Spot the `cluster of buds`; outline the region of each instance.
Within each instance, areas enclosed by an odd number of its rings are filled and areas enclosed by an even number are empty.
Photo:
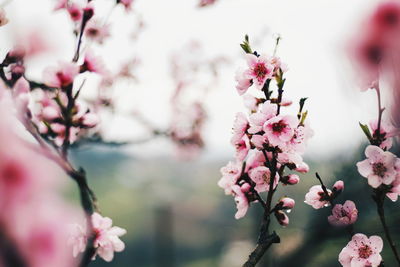
[[[278,57],[261,55],[251,49],[247,35],[245,41],[241,46],[246,53],[247,68],[239,71],[236,76],[238,94],[242,95],[246,93],[250,87],[263,92],[263,96],[259,97],[248,95],[244,96],[245,103],[248,108],[249,115],[238,113],[234,123],[231,141],[236,151],[236,159],[221,169],[222,177],[217,184],[226,191],[225,193],[234,196],[238,211],[235,216],[238,219],[244,217],[251,202],[261,202],[268,213],[274,212],[276,218],[281,225],[287,225],[289,220],[284,211],[294,208],[294,200],[286,197],[281,199],[273,209],[271,205],[272,196],[279,184],[286,185],[293,185],[299,182],[299,177],[296,173],[286,174],[285,168],[302,173],[308,172],[309,167],[302,159],[308,139],[312,136],[313,132],[306,121],[307,112],[303,112],[305,99],[300,99],[300,107],[297,115],[283,115],[280,108],[291,104],[291,102],[282,98],[283,88],[285,81],[284,75],[287,69]],[[277,95],[270,87],[272,81],[276,81]],[[266,203],[262,198],[261,194],[267,192],[268,195]]]

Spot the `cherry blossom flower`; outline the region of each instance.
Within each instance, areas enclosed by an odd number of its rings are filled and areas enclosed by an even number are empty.
[[[236,114],[236,115],[233,127],[233,135],[231,139],[231,143],[234,145],[239,142],[243,137],[245,135],[246,131],[248,128],[248,123],[246,115],[243,113],[240,112]]]
[[[126,10],[130,10],[133,2],[133,0],[117,0],[117,3],[119,3],[123,5],[124,6]]]
[[[330,204],[328,198],[323,190],[321,185],[315,185],[310,188],[309,192],[305,195],[305,203],[312,206],[314,209],[318,209],[329,206]],[[328,193],[331,194],[331,190],[327,189]]]
[[[201,7],[203,7],[211,5],[215,3],[217,1],[215,0],[200,0],[199,5]]]
[[[353,236],[351,241],[343,248],[339,255],[339,261],[344,267],[361,266],[365,266],[378,267],[382,260],[380,253],[383,247],[383,242],[380,236],[371,236],[369,239],[365,234],[358,233]]]
[[[380,147],[383,149],[387,150],[391,148],[393,143],[392,138],[393,137],[397,134],[398,134],[398,130],[390,123],[387,121],[382,120],[380,126],[380,136],[384,139],[382,143],[381,141]],[[374,120],[369,123],[369,125],[372,133],[375,138],[377,136],[378,120]]]
[[[87,38],[100,44],[102,44],[106,38],[110,36],[109,28],[109,24],[103,25],[100,21],[93,19],[88,22],[86,27],[85,30],[85,35]]]
[[[335,226],[346,226],[355,223],[358,217],[358,211],[353,201],[347,200],[343,205],[339,204],[335,205],[332,210],[332,214],[328,218],[329,223]]]
[[[218,182],[218,186],[219,186],[225,190],[225,194],[228,195],[233,194],[232,185],[233,187],[236,183],[241,173],[241,169],[242,167],[240,162],[230,162],[224,167],[222,167],[220,171],[222,175],[222,177]]]
[[[287,197],[285,197],[281,199],[278,204],[282,209],[293,209],[295,205],[295,201],[291,198]]]
[[[236,219],[240,219],[240,218],[244,217],[247,212],[249,205],[249,203],[244,191],[246,191],[248,190],[248,186],[246,185],[243,186],[243,190],[239,185],[234,185],[233,187],[232,185],[232,190],[234,193],[235,194],[234,199],[236,203],[237,209],[235,216]]]
[[[257,167],[252,169],[248,171],[249,177],[254,181],[255,185],[256,183],[255,190],[260,193],[262,192],[269,191],[271,175],[270,171],[267,167],[263,166],[259,166]],[[273,188],[277,188],[276,187],[279,181],[279,175],[277,174],[276,173],[275,178],[273,184]]]
[[[268,100],[261,105],[260,108],[259,112],[254,113],[249,116],[249,121],[250,127],[248,131],[252,134],[255,134],[263,130],[263,126],[265,122],[275,117],[277,112],[277,105],[273,104]]]
[[[253,54],[246,54],[246,58],[249,70],[246,70],[246,74],[252,79],[253,85],[254,85],[256,89],[261,90],[263,87],[267,79],[272,78],[273,74],[274,67],[271,63],[268,57],[262,55],[262,56],[258,57]]]
[[[86,228],[87,227],[82,226],[79,224],[71,224],[70,227],[68,242],[68,245],[72,246],[72,249],[73,257],[77,257],[79,253],[81,253],[85,251],[87,243]]]
[[[68,2],[68,0],[58,0],[58,1],[55,6],[54,9],[55,11],[58,10],[62,9],[67,8]]]
[[[95,72],[99,74],[104,74],[105,72],[105,67],[103,61],[98,57],[93,54],[91,50],[90,50],[85,53],[85,55],[83,64],[80,68],[81,73],[82,72],[87,71],[91,72]]]
[[[250,76],[248,75],[246,71],[242,70],[238,70],[236,73],[235,79],[237,82],[236,88],[239,95],[242,95],[247,92],[247,91],[252,84],[252,80]]]
[[[256,112],[257,111],[258,103],[258,99],[255,97],[249,94],[247,94],[243,96],[243,101],[246,108],[252,113]]]
[[[106,261],[111,262],[114,256],[114,252],[120,252],[124,250],[125,246],[123,242],[118,238],[126,234],[126,230],[122,228],[116,226],[112,226],[112,220],[107,217],[103,217],[99,214],[95,212],[92,216],[93,229],[96,234],[96,237],[93,244],[96,249],[96,255],[98,255]]]
[[[69,6],[68,4],[67,10],[70,16],[73,21],[77,22],[82,20],[83,13],[83,9],[77,4],[73,2]]]
[[[7,19],[6,14],[3,8],[0,7],[0,27],[5,25],[7,24],[9,20]]]
[[[279,115],[279,116],[274,117],[266,122],[263,127],[265,133],[267,137],[270,144],[274,146],[284,146],[285,143],[292,139],[296,126],[297,128],[298,121],[295,117],[288,115],[283,116]]]
[[[53,87],[59,88],[63,88],[70,85],[74,81],[75,75],[76,77],[79,73],[79,68],[76,64],[68,62],[60,62],[58,66],[56,67],[49,67],[44,70],[44,75],[43,73],[44,80],[46,85]]]
[[[388,151],[384,151],[380,148],[376,146],[370,145],[365,149],[365,155],[368,157],[365,160],[357,163],[357,167],[359,172],[363,177],[367,178],[370,186],[376,188],[383,184],[390,185],[395,179],[397,173],[395,169],[395,162],[396,158],[395,155]]]

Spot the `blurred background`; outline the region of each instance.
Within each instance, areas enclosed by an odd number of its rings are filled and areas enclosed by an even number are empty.
[[[318,170],[328,186],[338,179],[344,180],[346,188],[339,202],[352,199],[359,208],[359,220],[355,226],[356,232],[383,235],[366,182],[358,173],[355,164],[363,158],[364,138],[358,123],[367,123],[377,116],[374,92],[360,93],[346,55],[346,46],[350,36],[356,34],[363,18],[378,1],[368,0],[279,0],[218,0],[212,5],[199,9],[197,0],[134,0],[132,14],[125,16],[123,8],[111,10],[107,0],[97,0],[102,3],[100,10],[107,16],[111,26],[112,38],[95,51],[104,58],[108,69],[115,70],[125,58],[135,58],[140,62],[134,72],[134,79],[124,80],[115,85],[116,112],[112,116],[105,114],[102,120],[102,134],[107,141],[128,142],[122,145],[89,144],[75,148],[72,157],[76,165],[85,167],[91,186],[98,196],[100,209],[104,215],[113,218],[114,224],[127,229],[129,233],[122,238],[126,243],[125,251],[118,253],[111,264],[97,259],[92,266],[185,266],[189,267],[206,266],[232,267],[241,265],[253,248],[258,235],[261,209],[254,204],[246,217],[240,220],[234,220],[235,202],[216,185],[220,177],[219,169],[234,157],[234,150],[229,141],[234,114],[245,109],[235,89],[234,75],[237,68],[246,65],[239,45],[245,34],[249,34],[253,49],[261,53],[272,54],[277,34],[282,37],[277,53],[289,68],[284,94],[296,104],[301,97],[307,97],[308,118],[315,133],[309,144],[306,161],[310,166],[310,173],[302,176],[299,185],[281,188],[280,195],[288,195],[296,200],[296,207],[290,214],[290,225],[285,228],[274,225],[283,242],[271,248],[262,264],[266,266],[339,266],[337,255],[347,243],[347,237],[343,230],[330,227],[327,221],[329,210],[315,210],[302,202],[310,186],[317,184],[314,174]],[[167,128],[173,114],[169,101],[177,86],[171,62],[189,45],[194,43],[200,48],[195,60],[223,58],[224,64],[218,65],[217,75],[206,66],[197,71],[197,80],[211,80],[206,85],[196,81],[191,84],[187,99],[196,98],[201,90],[207,116],[203,132],[205,148],[197,157],[189,161],[176,157],[176,151],[170,140],[157,136],[139,144],[133,144],[136,140],[147,139],[149,130],[131,114],[137,112],[158,129]],[[40,79],[44,68],[60,60],[70,60],[74,46],[74,37],[66,14],[52,12],[55,0],[12,0],[5,5],[10,23],[0,34],[2,44],[0,52],[5,53],[28,32],[34,33],[52,47],[46,54],[27,63],[30,77]],[[388,203],[388,222],[396,240],[400,240],[400,233],[398,203]],[[96,88],[96,81],[86,82],[84,94],[89,100]],[[77,200],[75,184],[71,182],[66,193],[73,202]],[[391,267],[391,255],[386,243],[383,257]],[[298,109],[295,105],[287,111]]]

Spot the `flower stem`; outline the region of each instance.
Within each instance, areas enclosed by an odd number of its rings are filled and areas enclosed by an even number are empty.
[[[393,253],[398,264],[399,267],[400,265],[400,257],[393,240],[386,222],[384,210],[384,206],[385,196],[384,192],[380,191],[376,191],[375,193],[376,193],[374,197],[373,197],[377,205],[377,211],[379,215],[380,220],[385,233],[386,238],[390,246]]]

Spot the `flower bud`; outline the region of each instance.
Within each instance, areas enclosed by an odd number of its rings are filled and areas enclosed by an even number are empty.
[[[301,173],[307,173],[309,170],[309,166],[305,163],[304,162],[299,165],[295,167],[297,168],[295,170]]]
[[[298,175],[294,174],[290,174],[281,178],[282,183],[283,183],[287,185],[294,185],[298,183],[299,183],[300,179]]]
[[[280,210],[277,211],[276,210],[274,214],[279,224],[283,226],[287,226],[289,223],[289,219],[285,212],[284,212]]]
[[[241,191],[244,193],[246,193],[250,191],[251,187],[249,183],[244,183],[241,187]]]
[[[278,204],[279,205],[283,208],[281,209],[291,209],[295,206],[295,202],[292,198],[286,197],[285,197],[281,199]]]
[[[339,193],[343,191],[344,189],[344,182],[340,180],[336,182],[335,183],[333,186],[333,192],[335,192]]]

